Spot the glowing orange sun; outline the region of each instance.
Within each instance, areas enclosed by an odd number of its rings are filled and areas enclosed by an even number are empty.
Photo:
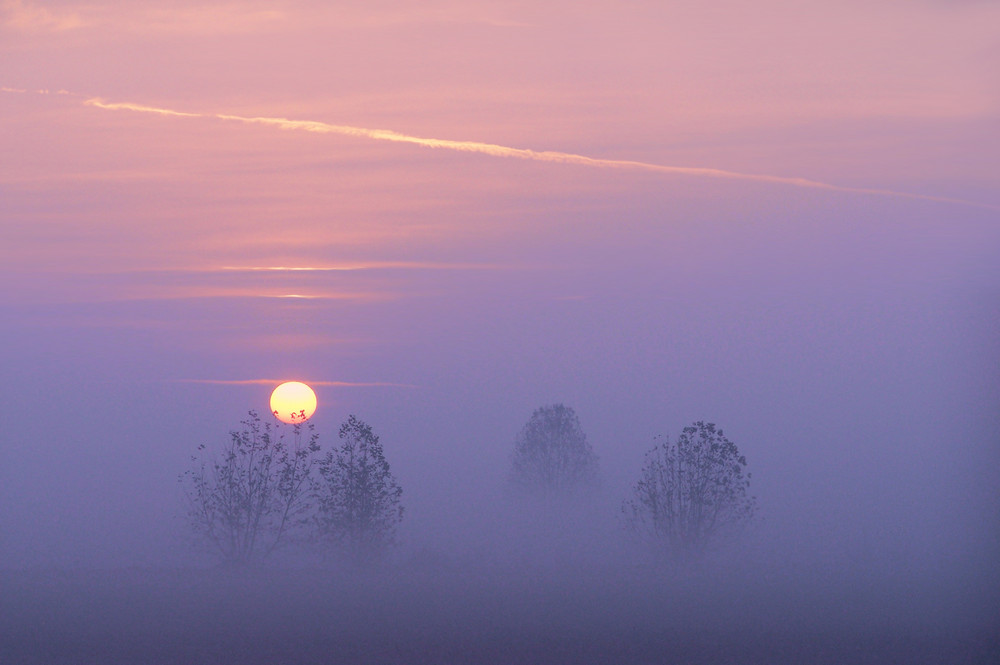
[[[275,388],[270,397],[270,409],[274,416],[279,420],[285,423],[294,424],[304,422],[316,412],[317,400],[314,391],[304,383],[292,381],[283,383]]]

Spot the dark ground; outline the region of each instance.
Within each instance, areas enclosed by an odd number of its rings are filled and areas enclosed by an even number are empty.
[[[0,662],[5,665],[79,663],[221,664],[238,663],[851,663],[950,664],[1000,662],[1000,610],[996,585],[958,579],[916,583],[911,580],[839,578],[834,570],[822,576],[786,574],[779,570],[757,574],[702,570],[670,579],[650,568],[564,572],[485,569],[460,572],[443,567],[398,566],[380,574],[322,570],[207,570],[7,571],[0,573]]]

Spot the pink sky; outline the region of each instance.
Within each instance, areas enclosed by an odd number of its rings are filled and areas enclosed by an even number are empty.
[[[2,185],[51,199],[53,193],[79,208],[70,228],[83,227],[100,244],[90,258],[105,268],[111,260],[174,268],[197,237],[198,254],[239,244],[258,254],[297,253],[316,242],[348,245],[373,259],[404,244],[441,245],[441,237],[467,234],[465,216],[485,195],[495,205],[515,206],[531,196],[594,191],[593,175],[571,167],[489,163],[485,157],[446,154],[341,137],[301,135],[211,121],[111,113],[80,105],[89,97],[198,113],[280,117],[402,132],[408,135],[574,153],[593,157],[811,179],[850,187],[890,189],[997,205],[998,152],[995,133],[982,135],[996,120],[1000,95],[996,79],[1000,10],[994,3],[742,3],[633,3],[619,8],[575,3],[421,3],[421,9],[366,3],[45,3],[5,0],[1,6],[5,87],[72,91],[81,97],[3,96],[3,142],[17,160],[4,160]],[[63,249],[33,224],[32,265],[64,261]],[[114,190],[114,209],[82,199],[97,189]],[[477,235],[509,227],[509,221],[477,221]],[[630,179],[615,173],[604,186],[617,195]],[[19,245],[7,244],[6,262],[27,255]],[[781,196],[772,187],[753,188],[758,196]],[[113,240],[127,237],[127,259]],[[441,215],[442,205],[463,213]],[[728,187],[714,183],[709,196]]]
[[[419,509],[438,495],[419,489],[422,455],[436,444],[481,471],[505,456],[515,429],[537,404],[561,400],[575,404],[603,459],[622,457],[617,479],[625,483],[652,435],[702,416],[732,423],[764,464],[784,459],[777,474],[851,466],[851,452],[806,453],[793,439],[856,408],[858,422],[875,423],[874,402],[922,432],[923,416],[943,395],[911,388],[932,383],[957,402],[995,393],[997,385],[978,368],[994,361],[1000,239],[1000,6],[992,2],[478,2],[384,3],[362,2],[0,2],[0,299],[10,408],[39,413],[28,394],[51,393],[51,433],[39,446],[60,459],[79,437],[103,437],[112,405],[93,396],[104,391],[128,403],[118,439],[101,444],[167,488],[194,439],[224,433],[267,389],[255,384],[188,383],[286,378],[320,381],[317,419],[331,431],[350,409],[373,413],[393,437],[412,437],[396,454]],[[286,119],[446,142],[439,146],[219,117]],[[151,454],[129,444],[159,419],[180,424],[185,441],[161,431]],[[28,425],[12,432],[10,452],[31,448]],[[870,460],[890,458],[902,442],[868,447]],[[13,456],[7,465],[29,479],[41,469]],[[58,491],[91,498],[96,490],[81,480]],[[933,462],[918,455],[907,481],[917,482]],[[975,469],[985,443],[955,464]],[[483,443],[471,453],[461,439],[470,431]],[[434,424],[463,412],[439,437]],[[98,453],[72,462],[98,469]],[[672,173],[614,161],[691,170]],[[915,449],[934,450],[928,432]],[[782,421],[790,403],[800,420]]]

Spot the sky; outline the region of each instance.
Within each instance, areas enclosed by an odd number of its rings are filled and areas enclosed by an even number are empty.
[[[279,379],[313,384],[320,404],[313,420],[326,446],[352,412],[373,425],[405,493],[404,547],[446,551],[496,546],[497,514],[516,433],[537,406],[560,402],[574,407],[603,468],[600,503],[610,524],[655,439],[699,419],[718,423],[747,457],[760,507],[759,541],[785,559],[821,566],[849,560],[919,571],[980,570],[999,553],[1000,323],[1000,5],[987,1],[529,2],[137,2],[0,0],[0,415],[0,559],[4,566],[147,565],[190,560],[179,541],[184,503],[177,481],[199,444],[220,445],[250,409],[265,410]]]

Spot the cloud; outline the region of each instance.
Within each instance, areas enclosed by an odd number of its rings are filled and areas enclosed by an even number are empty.
[[[66,90],[51,91],[47,89],[27,90],[29,89],[16,88],[5,86],[0,86],[0,92],[24,94],[32,94],[47,95],[51,94],[68,95],[74,94]]]
[[[492,9],[465,2],[439,2],[435,3],[415,3],[405,6],[385,8],[374,7],[371,3],[359,3],[354,9],[340,4],[333,6],[324,4],[311,9],[329,22],[339,26],[357,28],[366,28],[402,25],[436,24],[453,25],[482,25],[505,29],[515,28],[537,27],[537,24],[517,19],[506,18],[503,14],[509,11],[510,7],[500,6]]]
[[[142,18],[141,22],[133,26],[139,29],[150,29],[168,32],[195,33],[243,33],[254,32],[282,21],[287,17],[283,12],[268,8],[249,8],[238,3],[228,3],[196,6],[180,8],[150,10]]]
[[[328,302],[333,301],[361,303],[385,302],[398,299],[401,294],[385,291],[338,291],[318,289],[282,290],[275,288],[226,288],[200,285],[192,286],[162,287],[158,285],[147,286],[108,286],[98,293],[91,290],[84,293],[73,293],[73,302],[104,303],[130,303],[165,301],[237,300],[271,300]],[[38,295],[32,294],[32,300],[39,300]],[[61,301],[58,293],[55,302]]]
[[[0,0],[0,12],[2,12],[2,25],[6,28],[28,33],[47,32],[59,32],[84,27],[87,23],[78,12],[70,10],[53,10],[22,0]]]
[[[245,34],[321,23],[343,29],[374,28],[418,24],[481,24],[501,28],[522,28],[530,24],[490,14],[461,3],[447,3],[436,6],[418,6],[399,8],[378,8],[361,2],[354,7],[321,3],[312,6],[300,3],[224,2],[175,2],[164,8],[138,2],[118,5],[106,2],[87,2],[69,3],[60,8],[43,7],[29,0],[0,0],[0,25],[11,30],[26,33],[60,32],[85,28],[103,28],[142,34],[152,33],[205,35],[228,34]]]
[[[93,106],[109,110],[128,110],[137,112],[157,114],[167,116],[199,118],[197,117],[208,117],[204,114],[178,111],[169,109],[153,107],[129,103],[106,103],[102,100],[98,98],[92,98],[84,101],[84,104]]]
[[[285,13],[268,6],[234,2],[224,3],[190,3],[186,5],[174,5],[167,9],[137,4],[123,7],[105,3],[89,3],[57,9],[50,9],[25,0],[0,0],[1,24],[7,29],[27,33],[60,32],[84,28],[110,28],[117,31],[201,34],[225,34],[254,32],[271,26],[286,19]]]
[[[104,302],[125,301],[218,299],[259,299],[312,300],[326,300],[372,302],[391,300],[397,297],[395,293],[381,292],[321,291],[293,292],[273,290],[192,287],[188,288],[160,289],[138,289],[134,293],[98,300]]]
[[[623,169],[708,178],[746,181],[768,184],[855,194],[911,199],[962,205],[1000,211],[998,206],[951,198],[874,188],[848,187],[804,178],[740,172],[713,168],[677,166],[626,160],[616,160],[555,151],[539,151],[483,142],[419,137],[384,129],[373,129],[306,120],[295,120],[277,117],[246,117],[232,114],[184,112],[126,102],[107,102],[100,98],[89,98],[83,104],[106,110],[123,110],[168,116],[217,119],[247,124],[268,126],[286,130],[339,135],[410,144],[436,149],[485,154],[490,156],[610,169]]]
[[[334,381],[312,381],[298,377],[290,379],[267,379],[263,378],[257,379],[228,380],[224,379],[177,379],[170,382],[183,383],[190,383],[224,385],[277,385],[286,381],[293,380],[302,381],[311,386],[330,387],[385,387],[418,388],[416,385],[384,382],[356,382]]]
[[[488,270],[509,269],[513,266],[495,264],[477,263],[420,262],[400,261],[359,261],[313,266],[222,266],[212,269],[195,269],[199,271],[212,272],[218,271],[229,272],[315,272],[319,273],[328,272],[382,270]]]

